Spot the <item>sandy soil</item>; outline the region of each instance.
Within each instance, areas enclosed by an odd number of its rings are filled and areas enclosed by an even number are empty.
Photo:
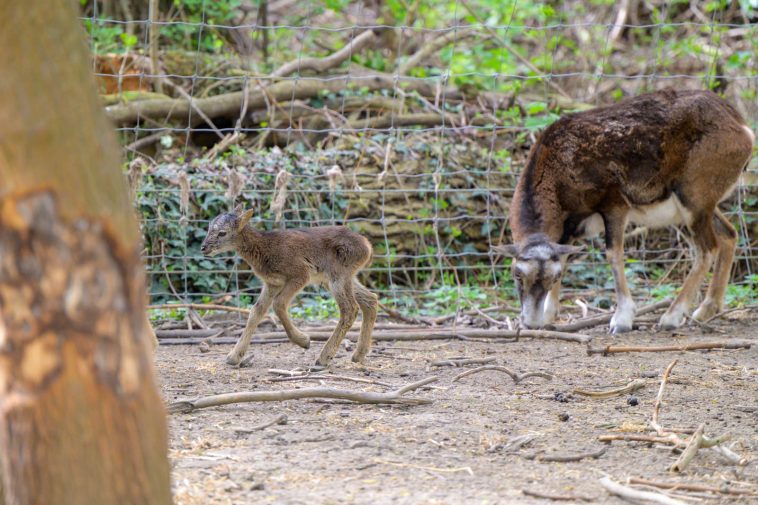
[[[631,476],[663,482],[686,482],[758,491],[758,319],[758,315],[738,312],[707,327],[693,326],[674,333],[643,329],[614,339],[602,327],[591,331],[594,346],[614,344],[655,345],[745,338],[755,344],[748,350],[673,352],[587,356],[586,345],[552,340],[522,339],[518,342],[434,341],[376,343],[364,367],[351,364],[348,351],[342,349],[326,373],[372,380],[393,386],[333,380],[273,382],[269,369],[292,370],[312,365],[323,343],[315,342],[307,352],[290,344],[253,345],[254,360],[250,368],[232,368],[223,362],[230,345],[215,345],[205,354],[196,346],[161,346],[156,353],[159,379],[166,402],[218,393],[322,386],[365,391],[384,391],[434,375],[439,381],[409,395],[431,399],[433,404],[412,406],[367,405],[311,400],[230,405],[170,416],[170,450],[176,499],[179,504],[279,503],[284,504],[420,504],[559,503],[524,495],[523,490],[586,498],[595,503],[626,503],[606,492],[597,482],[604,474],[622,482]],[[702,449],[682,476],[667,471],[677,457],[668,447],[641,442],[600,443],[597,437],[607,434],[652,434],[648,426],[663,370],[674,359],[679,359],[666,390],[660,419],[663,427],[694,428],[704,422],[706,435],[730,434],[729,448],[751,461],[745,466],[732,465],[712,450]],[[506,374],[488,370],[451,382],[463,368],[431,367],[431,361],[461,356],[491,358],[517,372],[542,371],[553,373],[553,381],[533,377],[517,384]],[[624,384],[642,378],[645,387],[630,395],[597,400],[574,393],[575,388],[596,389]],[[758,503],[757,497],[689,493],[703,503]],[[572,462],[542,462],[544,455],[573,455],[597,451],[608,448],[599,458]],[[287,422],[250,432],[243,431],[272,420],[284,413]],[[513,450],[506,445],[531,434],[531,441]]]

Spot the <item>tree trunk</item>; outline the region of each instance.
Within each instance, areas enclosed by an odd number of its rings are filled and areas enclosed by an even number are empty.
[[[0,37],[0,207],[0,457],[2,461],[0,484],[5,504],[171,504],[165,411],[155,386],[145,316],[145,279],[139,256],[139,237],[119,160],[115,136],[98,103],[88,52],[73,1],[50,0],[31,2],[3,1]]]

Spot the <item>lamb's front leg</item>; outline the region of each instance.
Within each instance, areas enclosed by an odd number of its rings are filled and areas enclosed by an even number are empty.
[[[288,307],[295,295],[307,285],[308,281],[307,275],[295,277],[289,279],[276,296],[274,300],[274,310],[291,342],[305,349],[310,348],[310,337],[306,334],[295,327],[288,315]]]
[[[623,236],[626,223],[626,215],[614,217],[604,217],[606,240],[606,257],[611,267],[615,283],[616,303],[616,309],[610,323],[610,331],[615,334],[632,330],[636,311],[636,307],[626,281],[624,266]]]
[[[241,361],[248,349],[252,336],[256,330],[259,323],[265,316],[268,311],[279,288],[265,283],[258,299],[251,309],[249,315],[247,323],[242,335],[241,335],[232,351],[227,356],[226,362],[231,365],[238,365]]]

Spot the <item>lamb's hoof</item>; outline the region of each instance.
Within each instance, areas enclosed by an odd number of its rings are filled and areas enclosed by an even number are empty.
[[[233,366],[239,366],[240,362],[241,362],[245,352],[240,352],[236,349],[233,349],[228,355],[226,359],[226,363]]]
[[[663,330],[672,330],[681,327],[684,322],[684,313],[668,311],[662,315],[659,321],[659,328]]]
[[[704,322],[710,319],[714,316],[720,312],[720,309],[715,303],[704,301],[695,311],[693,314],[693,319],[700,322]]]
[[[331,361],[332,358],[324,355],[322,353],[316,361],[315,366],[326,367],[328,366]]]
[[[359,352],[357,349],[352,355],[351,360],[352,362],[357,363],[363,363],[364,360],[368,352]]]
[[[304,349],[309,349],[311,341],[309,336],[307,334],[300,332],[290,336],[290,341]]]

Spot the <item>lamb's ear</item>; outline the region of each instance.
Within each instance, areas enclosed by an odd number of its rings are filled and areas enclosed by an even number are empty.
[[[249,209],[239,216],[238,221],[237,227],[237,231],[240,232],[246,225],[252,217],[255,209]]]
[[[577,246],[562,244],[556,244],[556,250],[558,254],[562,256],[579,253],[585,250],[585,246]]]
[[[505,245],[493,246],[492,245],[491,250],[497,253],[505,255],[507,257],[517,257],[520,249],[518,245],[514,244],[509,244]]]
[[[244,204],[242,203],[238,203],[240,204],[237,204],[233,211],[234,214],[238,216],[240,216],[244,209]]]

